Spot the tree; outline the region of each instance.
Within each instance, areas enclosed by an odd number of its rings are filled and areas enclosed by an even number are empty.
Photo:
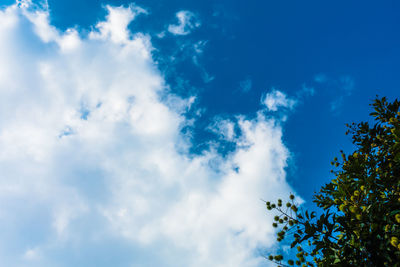
[[[266,202],[267,209],[277,212],[273,226],[279,229],[276,240],[286,242],[293,248],[297,248],[296,260],[288,259],[282,255],[271,255],[267,258],[281,266],[400,266],[400,102],[396,100],[390,103],[384,98],[377,98],[372,105],[374,110],[370,115],[376,119],[372,126],[367,122],[347,124],[348,130],[346,134],[352,135],[352,141],[356,148],[352,154],[347,155],[341,150],[341,159],[335,158],[332,162],[334,168],[331,172],[336,177],[321,188],[319,192],[314,195],[313,201],[320,209],[318,213],[305,210],[295,202],[295,196],[291,194],[286,204],[279,199],[276,203]]]

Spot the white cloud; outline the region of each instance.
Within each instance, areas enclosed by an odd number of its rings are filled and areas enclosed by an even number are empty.
[[[106,7],[108,14],[106,18],[107,20],[103,22],[99,22],[96,26],[99,32],[91,32],[90,37],[94,39],[105,39],[110,40],[116,43],[130,43],[131,39],[130,33],[128,29],[129,24],[137,15],[142,14],[147,14],[147,11],[137,6],[132,5],[128,8],[120,7],[112,7],[108,5]]]
[[[190,33],[193,29],[200,27],[201,23],[200,22],[197,18],[192,12],[184,10],[183,10],[176,13],[176,17],[178,20],[178,24],[172,24],[168,26],[168,31],[173,34],[176,35],[186,35]]]
[[[224,119],[216,118],[214,124],[213,124],[209,126],[209,130],[217,134],[224,139],[228,140],[229,141],[235,141],[236,136],[235,131],[235,124],[233,121]]]
[[[169,94],[164,80],[151,57],[152,46],[148,37],[140,33],[132,34],[126,27],[142,9],[132,6],[127,8],[107,6],[108,16],[87,36],[81,36],[74,28],[63,32],[49,24],[49,16],[47,12],[14,5],[0,12],[0,229],[2,236],[0,243],[0,257],[5,266],[26,266],[26,260],[31,260],[28,266],[87,266],[97,261],[97,266],[110,266],[106,259],[112,258],[115,266],[257,266],[264,261],[256,249],[275,246],[271,216],[266,213],[261,198],[274,199],[288,195],[290,189],[285,180],[285,169],[289,154],[282,142],[282,130],[279,121],[264,116],[260,111],[253,120],[242,117],[225,121],[219,132],[237,145],[236,150],[224,158],[212,148],[199,155],[190,154],[188,150],[192,142],[180,132],[183,126],[194,123],[184,116],[194,100],[193,96],[185,99]],[[288,107],[293,106],[283,93],[276,91],[264,102],[271,110],[280,106]],[[241,131],[239,136],[232,131],[235,127]]]
[[[286,94],[278,90],[274,89],[272,89],[272,91],[268,93],[263,97],[261,101],[263,105],[265,105],[268,110],[271,111],[277,111],[280,107],[284,108],[291,109],[296,105],[296,100],[287,97]]]
[[[23,256],[26,260],[30,261],[39,259],[40,257],[40,251],[37,250],[39,249],[31,248],[29,249],[27,249]]]

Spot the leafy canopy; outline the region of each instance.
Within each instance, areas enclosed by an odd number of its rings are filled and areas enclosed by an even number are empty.
[[[341,151],[341,159],[336,158],[331,162],[335,169],[331,171],[336,177],[321,188],[319,193],[315,193],[313,202],[320,208],[319,215],[315,212],[304,211],[295,201],[295,196],[291,195],[288,202],[284,204],[279,199],[276,203],[266,202],[267,210],[273,210],[277,212],[273,226],[279,229],[276,240],[289,242],[290,246],[297,249],[296,259],[284,259],[283,255],[271,255],[267,258],[281,266],[400,266],[400,102],[396,100],[390,103],[384,98],[374,100],[372,105],[375,111],[369,114],[375,118],[375,122],[372,126],[368,122],[354,123],[350,124],[346,133],[351,135],[356,148],[352,154],[347,155]]]

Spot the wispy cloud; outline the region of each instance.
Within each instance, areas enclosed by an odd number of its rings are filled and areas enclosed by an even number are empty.
[[[330,104],[330,108],[332,112],[338,112],[344,101],[346,97],[350,96],[353,92],[355,88],[355,81],[351,76],[347,75],[343,75],[336,79],[331,78],[324,74],[319,74],[314,77],[314,81],[320,85],[325,87],[328,90],[334,95],[333,99]]]
[[[216,152],[217,140],[211,148],[198,155],[188,152],[194,141],[181,133],[182,128],[193,123],[185,114],[192,106],[195,97],[183,98],[169,93],[167,85],[151,56],[152,46],[149,36],[139,33],[132,33],[126,28],[136,16],[146,12],[135,5],[127,8],[107,6],[108,15],[89,34],[84,35],[73,29],[62,31],[51,25],[48,12],[23,6],[14,5],[0,11],[0,200],[0,229],[2,233],[0,244],[0,255],[3,266],[194,266],[257,266],[265,260],[257,252],[259,248],[272,247],[276,243],[271,225],[272,219],[259,199],[285,197],[292,190],[284,179],[289,153],[282,141],[282,130],[280,119],[265,116],[261,110],[252,120],[242,116],[227,119],[215,130],[237,146],[227,157]],[[274,91],[262,100],[270,110],[292,107],[295,103],[282,92]],[[179,25],[186,24],[178,33],[186,33],[187,22],[183,19]]]
[[[328,77],[324,74],[321,73],[316,75],[315,74],[314,81],[318,83],[323,83],[327,81],[328,79]]]
[[[276,111],[280,108],[291,109],[296,105],[296,100],[291,98],[288,98],[286,94],[278,90],[274,89],[272,89],[272,91],[267,93],[262,99],[261,101],[264,106],[270,111]]]
[[[186,10],[183,10],[176,13],[176,17],[178,21],[178,24],[172,24],[168,26],[168,31],[173,34],[176,35],[188,35],[194,29],[200,27],[201,23],[195,15],[195,14],[191,12]]]
[[[195,66],[196,65],[198,67],[201,72],[201,74],[202,78],[205,83],[208,83],[214,80],[215,78],[214,76],[210,75],[204,67],[199,61],[199,57],[203,54],[207,41],[197,41],[193,46],[194,54],[193,52],[192,60]]]
[[[245,79],[241,81],[240,80],[239,87],[241,92],[244,93],[248,93],[252,88],[252,80],[249,78],[247,78]]]

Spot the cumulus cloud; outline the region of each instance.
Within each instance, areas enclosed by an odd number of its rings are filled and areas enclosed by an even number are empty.
[[[129,24],[137,15],[142,14],[142,13],[146,15],[147,11],[137,6],[132,5],[128,8],[120,7],[112,7],[108,5],[106,7],[108,14],[106,17],[106,21],[100,22],[95,26],[99,30],[96,32],[91,32],[89,36],[94,39],[109,39],[116,43],[129,43],[131,38],[130,37],[130,33],[127,28]]]
[[[265,262],[258,251],[275,245],[270,215],[266,214],[261,198],[273,199],[286,196],[291,190],[284,177],[289,152],[282,142],[281,121],[263,115],[261,111],[252,119],[241,116],[226,120],[218,131],[237,146],[228,156],[221,156],[213,146],[199,155],[189,153],[192,140],[181,132],[182,128],[193,123],[184,115],[194,102],[193,96],[187,99],[168,93],[167,86],[151,55],[152,47],[149,36],[139,33],[132,33],[126,28],[136,16],[146,11],[134,6],[128,8],[107,6],[108,15],[86,36],[73,29],[62,31],[49,24],[49,12],[33,8],[26,0],[24,5],[12,5],[0,11],[0,228],[2,239],[0,243],[0,258],[5,266],[247,266],[258,266]],[[272,110],[293,105],[283,93],[276,91],[271,95],[267,95],[264,102]],[[176,32],[186,33],[186,15],[179,15],[181,28],[175,28]]]
[[[178,24],[172,24],[168,26],[168,31],[173,34],[176,35],[186,35],[190,33],[193,29],[200,27],[201,23],[200,22],[195,15],[191,12],[186,10],[183,10],[176,13],[176,17],[178,20]]]

